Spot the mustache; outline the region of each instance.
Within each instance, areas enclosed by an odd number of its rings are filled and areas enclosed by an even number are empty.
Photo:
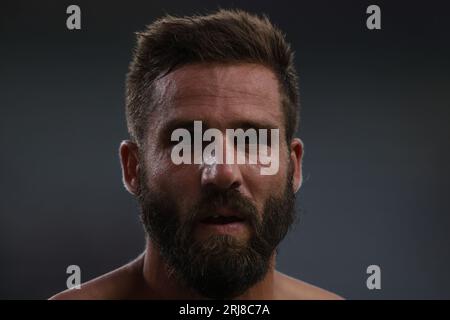
[[[218,208],[225,208],[235,212],[239,215],[239,217],[254,225],[255,225],[259,222],[258,211],[256,207],[251,200],[241,194],[238,190],[230,189],[223,191],[219,191],[215,189],[210,189],[204,192],[201,198],[191,211],[190,222],[197,222],[211,216]]]

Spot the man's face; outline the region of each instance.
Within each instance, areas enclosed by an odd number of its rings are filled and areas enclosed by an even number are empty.
[[[146,138],[140,157],[140,188],[138,195],[142,208],[142,218],[145,228],[151,239],[159,248],[162,256],[178,279],[205,296],[215,298],[228,298],[238,295],[263,278],[269,268],[272,254],[294,220],[294,192],[292,182],[293,166],[290,160],[290,150],[285,139],[285,129],[277,78],[272,71],[260,65],[248,64],[230,65],[198,64],[183,67],[158,80],[156,88],[160,105],[152,114]],[[261,164],[173,164],[171,153],[174,143],[171,139],[172,132],[179,128],[191,129],[195,120],[202,121],[204,129],[216,128],[225,134],[225,129],[279,129],[279,171],[274,175],[260,175]]]

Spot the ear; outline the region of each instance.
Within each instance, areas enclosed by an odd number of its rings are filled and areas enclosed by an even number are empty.
[[[138,146],[130,140],[125,140],[121,142],[119,149],[120,158],[122,170],[122,179],[125,187],[130,194],[136,195],[138,190],[139,184],[139,174],[140,166],[139,159]]]
[[[299,138],[295,138],[291,141],[290,150],[290,160],[293,166],[293,192],[296,193],[300,188],[302,184],[302,161],[304,150],[303,142]]]

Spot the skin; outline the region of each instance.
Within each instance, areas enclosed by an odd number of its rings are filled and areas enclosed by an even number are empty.
[[[281,187],[286,185],[288,163],[293,164],[293,192],[298,192],[302,182],[302,167],[303,145],[301,139],[295,138],[287,144],[285,137],[284,124],[278,80],[270,69],[260,65],[246,63],[229,65],[213,64],[198,64],[185,66],[158,80],[157,89],[159,93],[160,107],[155,111],[151,126],[151,132],[145,140],[145,164],[138,161],[138,146],[130,141],[123,141],[120,147],[120,153],[124,186],[134,196],[138,190],[139,172],[144,164],[148,175],[148,183],[176,199],[181,214],[185,214],[182,209],[191,207],[200,197],[202,191],[205,187],[212,186],[222,189],[234,188],[253,201],[261,215],[265,200],[275,192],[282,192]],[[237,128],[242,126],[242,122],[251,121],[264,128],[280,128],[280,163],[278,173],[274,175],[260,175],[260,164],[219,164],[205,165],[189,164],[173,165],[170,156],[170,134],[165,133],[167,124],[175,120],[188,121],[201,120],[211,128],[216,128],[224,132],[226,128]],[[124,266],[107,274],[83,284],[80,290],[67,290],[52,297],[51,299],[202,299],[196,292],[179,284],[171,277],[163,260],[151,241],[147,239],[146,251],[135,260]],[[342,299],[337,295],[283,274],[275,269],[275,252],[273,253],[269,270],[264,278],[236,299]],[[238,237],[244,241],[248,238],[251,231],[249,227],[234,231],[233,236]],[[207,228],[197,228],[194,235],[200,240],[216,230]]]

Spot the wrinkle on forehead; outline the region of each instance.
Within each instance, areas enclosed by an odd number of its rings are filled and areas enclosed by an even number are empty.
[[[261,65],[248,63],[228,65],[220,64],[204,64],[198,64],[188,65],[176,70],[157,81],[156,88],[159,92],[158,97],[166,104],[173,104],[173,107],[181,107],[190,101],[203,99],[210,100],[219,99],[231,102],[238,99],[244,102],[251,102],[278,105],[281,103],[280,94],[278,88],[278,81],[274,73],[269,69]]]
[[[246,64],[229,66],[218,65],[205,68],[200,66],[196,71],[195,67],[191,71],[193,81],[180,81],[184,84],[180,89],[178,98],[183,99],[188,98],[194,94],[200,96],[216,96],[225,99],[231,99],[235,98],[260,100],[274,103],[278,103],[279,99],[279,95],[278,90],[268,90],[268,88],[278,88],[278,83],[276,78],[272,71],[260,65]],[[175,77],[186,77],[186,73],[174,74]]]

